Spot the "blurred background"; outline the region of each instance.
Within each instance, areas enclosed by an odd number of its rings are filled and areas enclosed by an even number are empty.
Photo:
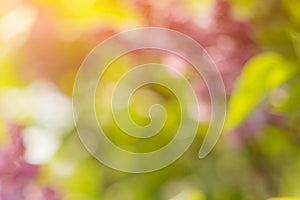
[[[300,45],[300,1],[294,0],[124,0],[0,0],[0,200],[192,200],[243,200],[266,199],[274,197],[300,197],[300,103],[300,77],[299,73]],[[195,116],[199,122],[197,137],[191,147],[181,158],[171,165],[158,171],[145,174],[129,174],[116,171],[101,164],[88,153],[80,141],[74,125],[72,109],[72,91],[77,71],[86,56],[98,44],[116,33],[134,28],[147,26],[164,27],[186,34],[202,45],[217,65],[224,81],[228,103],[227,117],[223,133],[214,150],[204,159],[200,160],[197,156],[208,126],[210,117],[210,97],[203,80],[188,63],[176,56],[165,52],[149,50],[135,52],[119,59],[107,70],[96,95],[96,106],[98,118],[111,141],[128,151],[141,152],[153,151],[168,143],[178,128],[180,113],[176,99],[169,90],[153,85],[141,88],[133,97],[130,108],[131,115],[137,124],[144,125],[149,124],[148,108],[155,103],[163,104],[169,114],[161,133],[148,141],[135,139],[124,134],[116,125],[112,117],[109,104],[113,86],[123,73],[137,65],[152,62],[167,64],[179,71],[189,80],[198,96],[200,113]]]

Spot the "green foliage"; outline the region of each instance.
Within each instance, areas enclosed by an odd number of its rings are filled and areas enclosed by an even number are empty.
[[[102,165],[85,150],[74,130],[50,131],[51,136],[58,137],[59,148],[51,160],[40,164],[37,180],[29,180],[29,186],[21,189],[17,187],[18,193],[33,193],[38,185],[47,186],[57,191],[62,200],[227,200],[257,200],[261,199],[276,200],[300,200],[300,122],[300,0],[228,0],[229,4],[224,0],[145,1],[141,0],[130,1],[124,0],[62,0],[26,1],[30,8],[23,9],[17,2],[12,3],[8,0],[0,1],[0,44],[5,44],[0,53],[0,199],[6,185],[3,181],[8,180],[10,189],[14,192],[14,187],[23,182],[15,179],[11,166],[18,168],[18,160],[9,160],[6,152],[2,153],[2,148],[9,143],[10,133],[7,124],[18,123],[25,129],[32,126],[47,129],[53,125],[47,115],[53,102],[59,108],[53,114],[59,113],[66,108],[57,104],[65,101],[49,102],[48,97],[36,95],[40,100],[38,105],[27,105],[29,92],[23,88],[24,83],[44,79],[50,80],[62,90],[54,94],[69,92],[63,97],[70,101],[74,79],[80,63],[92,48],[111,35],[120,31],[143,26],[155,26],[171,28],[189,35],[203,43],[218,65],[225,82],[229,79],[234,87],[228,94],[229,109],[224,130],[229,133],[222,136],[211,154],[203,160],[196,158],[209,121],[209,104],[203,86],[189,66],[169,55],[165,57],[147,52],[135,52],[113,63],[99,82],[95,97],[96,114],[109,139],[119,147],[134,152],[147,152],[155,150],[167,144],[174,137],[180,121],[180,110],[175,96],[165,88],[153,85],[140,88],[133,95],[129,103],[129,114],[136,123],[143,126],[150,122],[148,110],[156,103],[163,105],[168,115],[165,125],[159,134],[151,138],[142,140],[128,136],[117,126],[111,113],[110,102],[113,88],[122,75],[132,67],[149,62],[165,62],[173,64],[189,79],[199,96],[203,118],[199,124],[199,132],[193,145],[178,161],[164,169],[152,173],[136,175],[118,172]],[[22,28],[19,15],[26,17],[26,12],[37,9],[37,15],[31,27],[28,27],[29,35],[19,32]],[[38,124],[30,117],[15,116],[21,106],[30,111],[37,110],[37,119],[43,119],[46,123]],[[161,73],[156,75],[179,87],[183,84],[178,78]],[[17,46],[5,38],[15,32],[21,39]],[[2,91],[17,90],[22,92],[12,98]],[[1,118],[8,115],[7,108],[13,108],[13,117],[8,119]],[[17,17],[9,17],[12,8]],[[232,5],[232,17],[227,12]],[[261,118],[254,120],[258,112]],[[218,21],[213,20],[213,16],[218,16]],[[8,16],[8,22],[2,19]],[[249,48],[244,42],[251,44]],[[239,66],[231,66],[239,62]],[[139,78],[147,78],[147,74]],[[8,153],[16,153],[9,149]],[[243,36],[249,34],[249,38]]]
[[[228,111],[226,128],[228,132],[233,129],[246,119],[249,115],[267,96],[273,89],[279,86],[287,81],[294,76],[297,71],[297,66],[292,62],[286,59],[279,54],[271,53],[264,53],[257,56],[248,62],[245,66],[242,73],[237,82],[229,102],[229,111]]]

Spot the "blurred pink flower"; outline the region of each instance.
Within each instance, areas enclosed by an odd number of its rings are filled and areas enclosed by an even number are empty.
[[[184,7],[173,1],[166,5],[162,6],[158,1],[144,0],[136,0],[135,3],[137,9],[146,20],[146,26],[154,26],[172,29],[186,34],[194,39],[204,47],[217,65],[222,75],[228,93],[230,93],[236,78],[239,75],[244,64],[248,60],[257,53],[258,48],[251,34],[251,25],[249,22],[236,19],[232,16],[231,5],[227,0],[217,0],[214,7],[208,16],[204,16],[210,22],[208,26],[204,27],[200,24],[208,22],[197,21],[198,19],[190,15],[184,8]]]
[[[39,166],[30,164],[25,161],[23,157],[24,151],[25,151],[22,139],[22,130],[20,126],[15,124],[10,124],[9,127],[10,138],[10,143],[0,150],[0,199],[3,200],[59,200],[57,194],[50,188],[42,188],[37,185],[35,181],[38,174]]]

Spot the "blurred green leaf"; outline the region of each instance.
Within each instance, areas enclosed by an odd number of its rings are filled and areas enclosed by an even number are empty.
[[[298,59],[299,61],[300,59],[300,35],[299,33],[296,33],[292,34],[292,39],[294,47],[295,52]]]
[[[284,58],[280,55],[275,53],[264,53],[255,57],[246,64],[244,69],[236,84],[236,86],[232,94],[232,96],[229,102],[229,108],[226,125],[225,127],[227,131],[229,131],[235,128],[242,122],[247,118],[247,117],[253,110],[272,90],[288,80],[294,75],[297,70],[296,65],[292,62]]]
[[[233,13],[234,13],[236,17],[241,18],[246,18],[246,19],[251,17],[254,13],[255,12],[253,12],[257,4],[257,1],[255,0],[230,0],[233,6]]]
[[[283,0],[282,2],[282,6],[284,7],[287,12],[287,14],[288,14],[291,21],[297,25],[299,25],[300,23],[300,14],[299,10],[300,6],[300,1],[296,0]]]

